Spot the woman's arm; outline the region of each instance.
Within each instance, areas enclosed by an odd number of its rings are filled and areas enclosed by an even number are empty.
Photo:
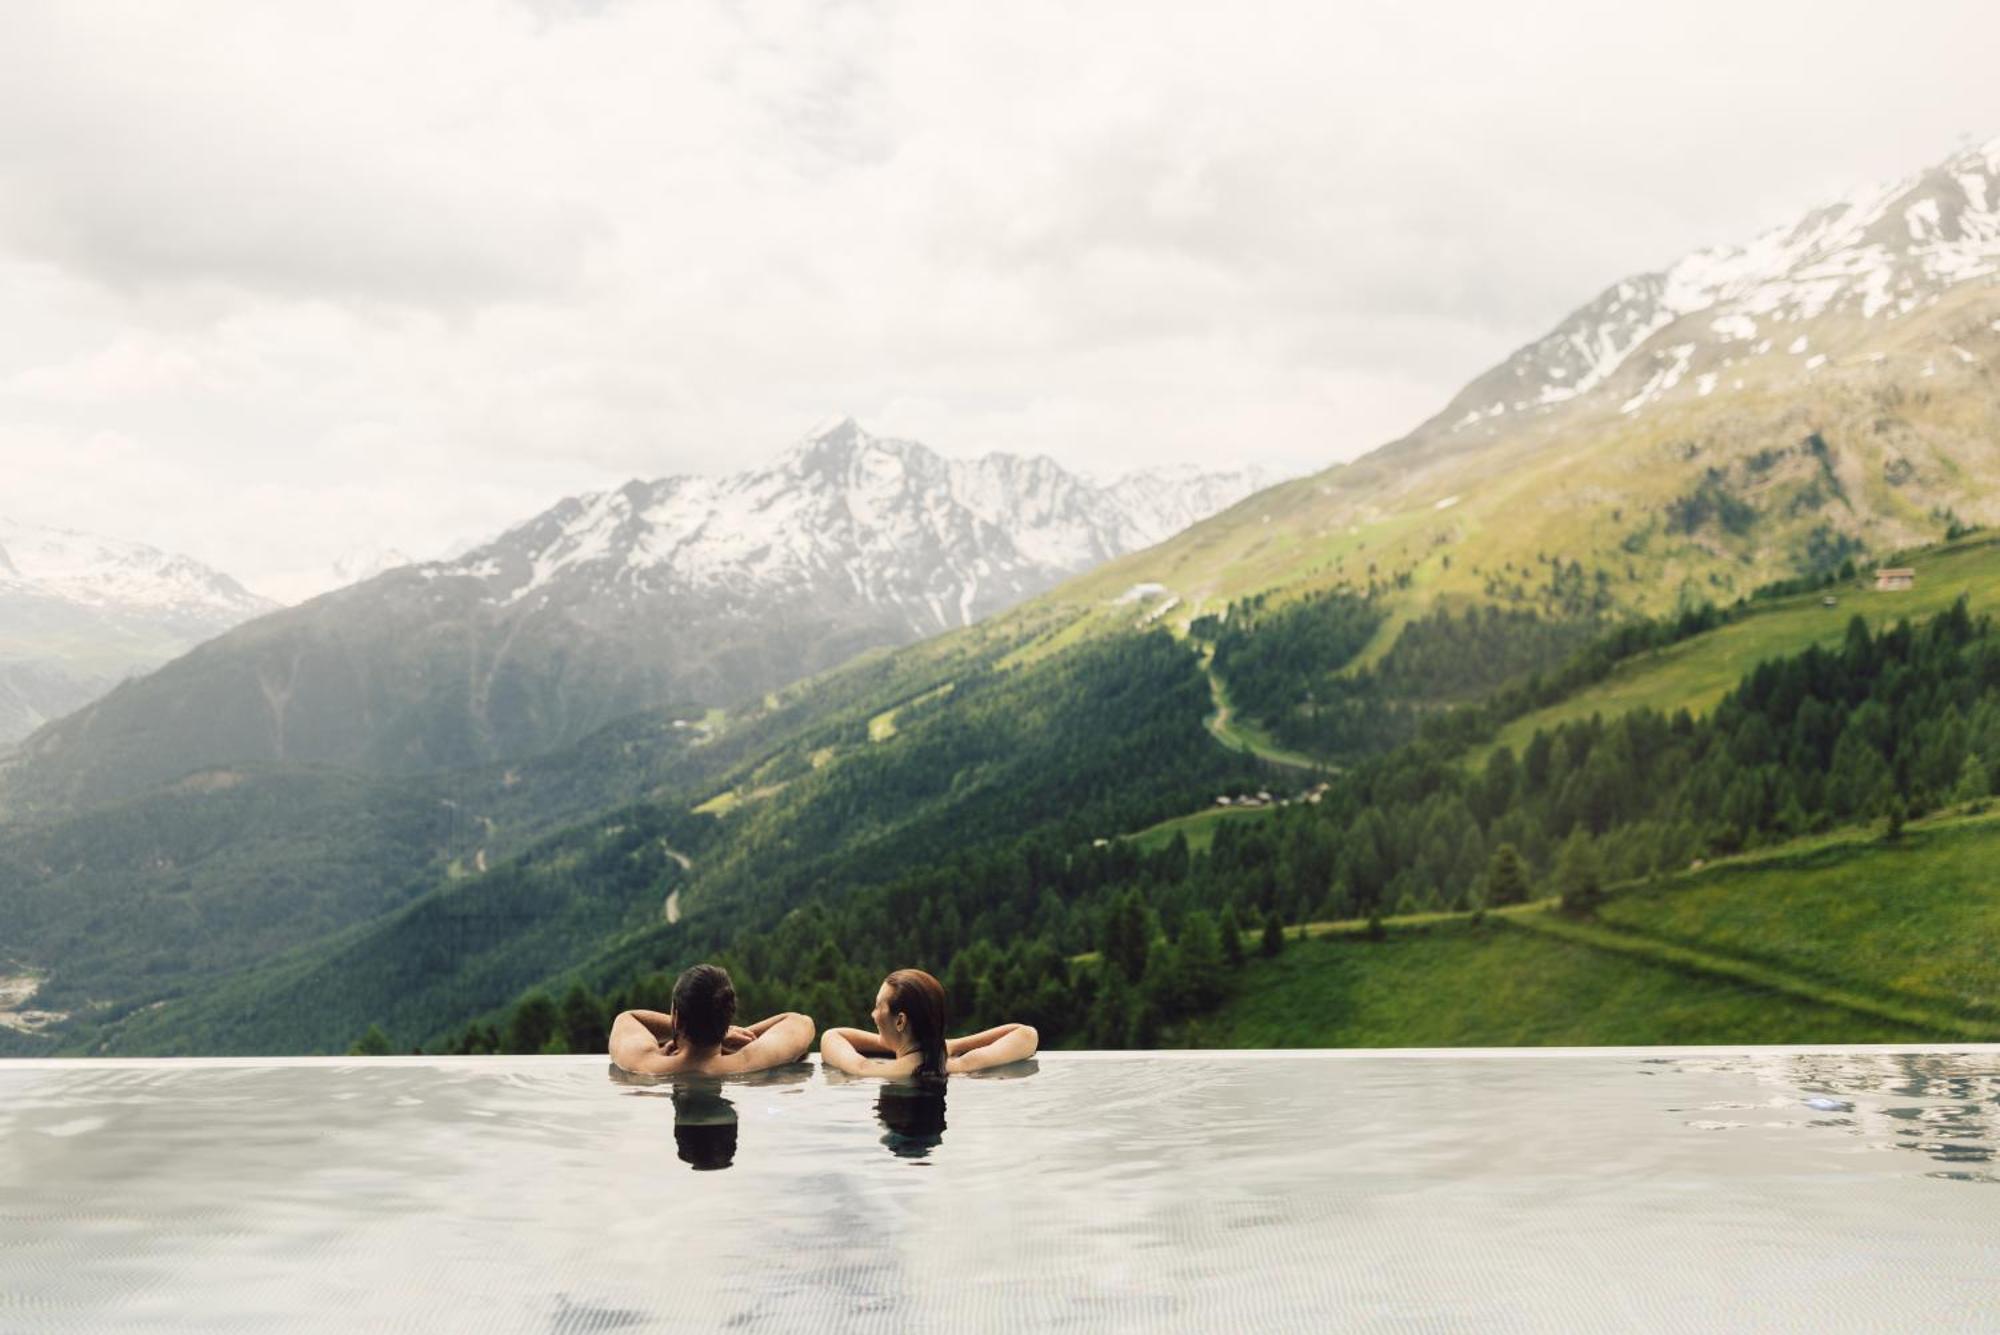
[[[843,1036],[858,1054],[871,1057],[894,1058],[897,1054],[895,1050],[883,1041],[877,1033],[850,1027],[835,1027],[825,1031],[828,1036],[838,1033]]]
[[[789,1013],[780,1013],[761,1020],[750,1026],[729,1025],[719,1049],[726,1054],[733,1054],[741,1051],[786,1018]]]
[[[666,1051],[654,1034],[635,1012],[625,1011],[615,1018],[608,1039],[609,1054],[614,1064],[626,1071],[643,1074],[663,1074],[678,1069],[684,1057]]]
[[[797,1018],[810,1019],[791,1012],[781,1012],[756,1022],[746,1028],[753,1038],[761,1037],[773,1028],[790,1019]]]
[[[964,1074],[999,1066],[1031,1057],[1037,1051],[1039,1038],[1037,1030],[1026,1024],[1012,1023],[959,1041],[967,1045],[960,1055],[952,1055],[947,1064],[947,1073]]]
[[[825,1032],[821,1042],[821,1053],[823,1065],[850,1075],[861,1076],[868,1075],[893,1076],[905,1074],[914,1067],[914,1058],[898,1058],[890,1051],[883,1057],[864,1056],[861,1045],[866,1043],[869,1052],[886,1052],[886,1047],[877,1036],[853,1029],[836,1027]]]
[[[815,1030],[812,1018],[801,1013],[783,1012],[749,1027],[756,1037],[734,1055],[731,1070],[738,1073],[748,1073],[800,1060],[811,1048]]]
[[[1014,1023],[1007,1023],[978,1033],[947,1041],[947,1055],[955,1057],[989,1045],[1024,1026]]]
[[[665,1042],[675,1038],[674,1020],[670,1014],[648,1010],[634,1009],[621,1012],[621,1016],[630,1016],[646,1028],[658,1041]]]

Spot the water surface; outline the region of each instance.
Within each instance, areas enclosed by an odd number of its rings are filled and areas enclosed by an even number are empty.
[[[750,1330],[1386,1328],[1988,1328],[2000,1323],[2000,1187],[1993,1158],[2000,1105],[2000,1049],[1955,1052],[1050,1055],[1015,1071],[952,1079],[942,1098],[804,1067],[726,1086],[636,1086],[612,1081],[602,1058],[0,1063],[0,1330]]]

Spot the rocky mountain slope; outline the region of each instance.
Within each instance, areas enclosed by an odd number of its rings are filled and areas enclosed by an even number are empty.
[[[1050,458],[995,454],[967,461],[945,459],[916,442],[872,437],[849,418],[805,440],[769,467],[725,477],[679,476],[571,499],[457,560],[417,567],[423,580],[477,579],[488,604],[504,608],[587,605],[632,609],[662,595],[737,611],[768,602],[850,603],[916,637],[969,624],[1060,579],[1153,543],[1255,490],[1258,474],[1182,471],[1134,475],[1103,487],[1066,471]]]
[[[1508,414],[1539,414],[1604,387],[1614,390],[1619,414],[1630,415],[1660,401],[1707,397],[1772,363],[1810,373],[1824,367],[1864,328],[1879,331],[1934,305],[1948,290],[2000,275],[2000,137],[1907,177],[1863,187],[1741,245],[1722,245],[1695,252],[1662,271],[1637,275],[1616,283],[1551,331],[1466,387],[1419,434],[1499,434]]]
[[[578,738],[622,714],[659,706],[693,716],[748,700],[874,647],[898,644],[976,621],[1094,565],[1163,538],[1185,519],[1252,491],[1254,473],[1139,475],[1105,487],[1069,473],[1047,457],[947,460],[915,442],[875,438],[849,419],[805,439],[770,466],[727,477],[673,477],[569,499],[454,560],[408,565],[242,626],[27,740],[5,776],[14,803],[46,807],[95,802],[218,765],[325,763],[399,773],[529,755]]]
[[[10,742],[102,695],[123,678],[153,669],[200,642],[277,606],[249,592],[232,578],[192,560],[142,544],[0,519],[0,743]]]

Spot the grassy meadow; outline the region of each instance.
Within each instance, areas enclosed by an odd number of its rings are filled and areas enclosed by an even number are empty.
[[[1238,995],[1213,1014],[1188,1023],[1176,1038],[1200,1047],[1377,1047],[1916,1041],[1936,1036],[1918,1027],[1865,1016],[1753,984],[1705,976],[1525,930],[1505,918],[1490,917],[1476,927],[1467,919],[1418,927],[1391,927],[1379,942],[1358,933],[1328,933],[1288,945],[1279,957],[1246,962]]]
[[[1550,706],[1518,718],[1501,729],[1494,743],[1512,746],[1518,754],[1537,731],[1598,713],[1609,717],[1646,706],[1665,713],[1683,707],[1698,714],[1708,711],[1761,661],[1797,653],[1811,645],[1837,646],[1853,616],[1861,614],[1876,631],[1902,618],[1921,620],[1947,608],[1960,596],[1967,596],[1975,613],[2000,608],[2000,542],[1990,537],[1927,550],[1906,560],[1916,572],[1916,587],[1902,592],[1878,592],[1867,582],[1781,598],[1757,606],[1741,619],[1669,647],[1622,662],[1608,677]],[[1479,763],[1486,747],[1472,757]]]
[[[1290,936],[1280,956],[1246,960],[1231,1000],[1176,1035],[1193,1046],[1413,1046],[2000,1041],[2000,909],[2000,816],[1977,815],[1914,824],[1894,843],[1854,829],[1615,892],[1591,919],[1571,919],[1548,901],[1483,915],[1435,914],[1388,920],[1378,941],[1358,923],[1314,924],[1303,941]]]

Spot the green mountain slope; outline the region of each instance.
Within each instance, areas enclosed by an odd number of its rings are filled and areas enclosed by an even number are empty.
[[[1101,624],[1133,618],[1120,594],[1154,584],[1176,603],[1166,618],[1181,625],[1254,594],[1286,599],[1319,589],[1376,590],[1393,613],[1375,637],[1373,654],[1385,653],[1406,621],[1432,607],[1485,602],[1558,614],[1599,609],[1660,614],[1691,601],[1729,601],[1769,582],[1833,566],[1857,552],[1883,554],[1937,539],[1953,515],[1967,523],[2000,521],[2000,398],[1989,365],[2000,364],[2000,292],[1973,286],[1894,326],[1855,328],[1837,360],[1801,377],[1795,365],[1742,366],[1742,387],[1620,414],[1615,393],[1588,397],[1491,439],[1452,441],[1435,425],[1364,458],[1266,491],[1154,548],[1114,562],[1045,596],[1044,601]],[[1563,587],[1571,562],[1584,574],[1582,590]]]
[[[1208,690],[1195,658],[1162,632],[1094,643],[1028,673],[962,662],[951,692],[900,709],[894,734],[869,741],[872,702],[819,721],[741,767],[723,790],[749,793],[717,816],[692,811],[692,788],[666,803],[621,811],[553,837],[486,875],[446,883],[373,923],[162,1006],[98,1018],[76,1041],[111,1051],[270,1051],[339,1049],[370,1022],[382,1023],[400,1042],[427,1040],[623,938],[655,957],[713,948],[747,926],[770,929],[807,902],[840,903],[909,877],[970,878],[1006,869],[1016,848],[1045,841],[1053,860],[1080,841],[1152,823],[1243,777],[1242,762],[1209,741],[1200,724]],[[662,921],[666,897],[676,893],[677,923]],[[815,766],[811,757],[830,750],[835,758]]]
[[[19,820],[0,829],[0,953],[46,976],[35,1004],[52,1010],[121,1013],[210,988],[223,978],[314,942],[336,949],[342,933],[424,895],[473,880],[575,822],[651,797],[680,811],[743,774],[752,787],[811,752],[831,754],[840,738],[859,739],[881,700],[907,698],[1015,643],[979,632],[910,651],[894,660],[876,653],[752,704],[722,726],[686,727],[661,712],[631,716],[565,749],[516,763],[386,779],[322,767],[244,767],[203,771],[139,797],[61,817]]]
[[[469,946],[460,920],[487,900],[481,880],[445,889],[285,976],[271,973],[127,1019],[96,1037],[114,1050],[340,1044],[374,1021],[401,1042],[469,1043],[468,1019],[503,1017],[508,989],[578,980],[602,995],[646,990],[649,976],[704,956],[728,960],[748,999],[845,1018],[883,970],[917,957],[944,972],[969,1023],[1026,1014],[1055,1042],[1117,1044],[1202,1035],[1211,1008],[1233,994],[1254,1006],[1255,968],[1235,988],[1222,968],[1232,929],[1370,917],[1438,923],[1492,901],[1495,927],[1538,933],[1494,957],[1621,996],[1606,1014],[1682,1016],[1655,1031],[1606,1022],[1605,1036],[1967,1033],[1985,1005],[1969,990],[1912,1000],[1891,968],[1922,944],[1852,923],[1855,942],[1888,941],[1851,979],[1745,950],[1644,934],[1623,919],[1629,895],[1592,910],[1593,886],[1661,875],[1739,848],[1775,849],[1880,813],[1986,800],[2000,748],[2000,636],[1956,604],[1922,627],[1851,624],[1841,643],[1761,664],[1701,721],[1639,710],[1616,721],[1576,721],[1470,771],[1456,755],[1419,741],[1333,778],[1322,791],[1255,819],[1208,820],[1205,852],[1172,835],[1108,840],[1226,782],[1230,754],[1198,729],[1206,695],[1195,655],[1160,633],[1075,648],[1025,669],[961,678],[950,693],[902,714],[893,738],[764,784],[720,819],[674,838],[693,850],[690,867],[654,860],[622,905],[602,896],[608,870],[580,889],[563,849],[640,851],[616,841],[632,820],[573,833],[493,879],[513,919]],[[1465,1037],[1582,1034],[1589,1026],[1550,1027],[1554,994],[1522,980],[1518,1012],[1462,1029]],[[1508,908],[1494,867],[1503,845],[1519,850],[1526,895],[1536,888],[1578,898],[1568,914]],[[1734,998],[1747,989],[1790,996],[1768,1028]],[[1695,978],[1682,1011],[1657,1006],[1662,971]],[[1432,1027],[1389,1024],[1383,1034],[1443,1033],[1453,1004],[1441,1001]],[[604,905],[594,950],[578,928],[584,902]],[[677,890],[685,919],[658,921],[661,887]],[[1426,954],[1407,968],[1481,971],[1469,957],[1443,966]],[[1206,756],[1213,767],[1171,768],[1181,755]],[[311,1013],[318,1030],[273,1027]],[[1956,890],[1976,919],[1978,889]]]
[[[1871,576],[1748,604],[1738,619],[1707,633],[1621,662],[1607,677],[1548,707],[1522,715],[1502,728],[1495,741],[1521,750],[1536,731],[1599,713],[1609,716],[1644,707],[1668,714],[1679,708],[1705,714],[1757,662],[1793,653],[1810,644],[1831,647],[1842,640],[1853,617],[1860,616],[1878,630],[1899,618],[1925,618],[1947,609],[1962,596],[1978,607],[2000,607],[2000,539],[1984,534],[1894,557],[1894,563],[1916,571],[1914,587],[1900,591],[1878,591]]]
[[[1326,932],[1243,969],[1232,999],[1176,1036],[1195,1046],[1394,1046],[1509,1044],[1826,1043],[1992,1040],[2000,1037],[2000,960],[1989,947],[2000,927],[2000,903],[1989,870],[2000,861],[2000,820],[1986,816],[1914,826],[1895,844],[1849,834],[1612,893],[1594,924],[1571,923],[1550,906],[1410,927],[1390,923],[1379,942],[1358,931]]]

